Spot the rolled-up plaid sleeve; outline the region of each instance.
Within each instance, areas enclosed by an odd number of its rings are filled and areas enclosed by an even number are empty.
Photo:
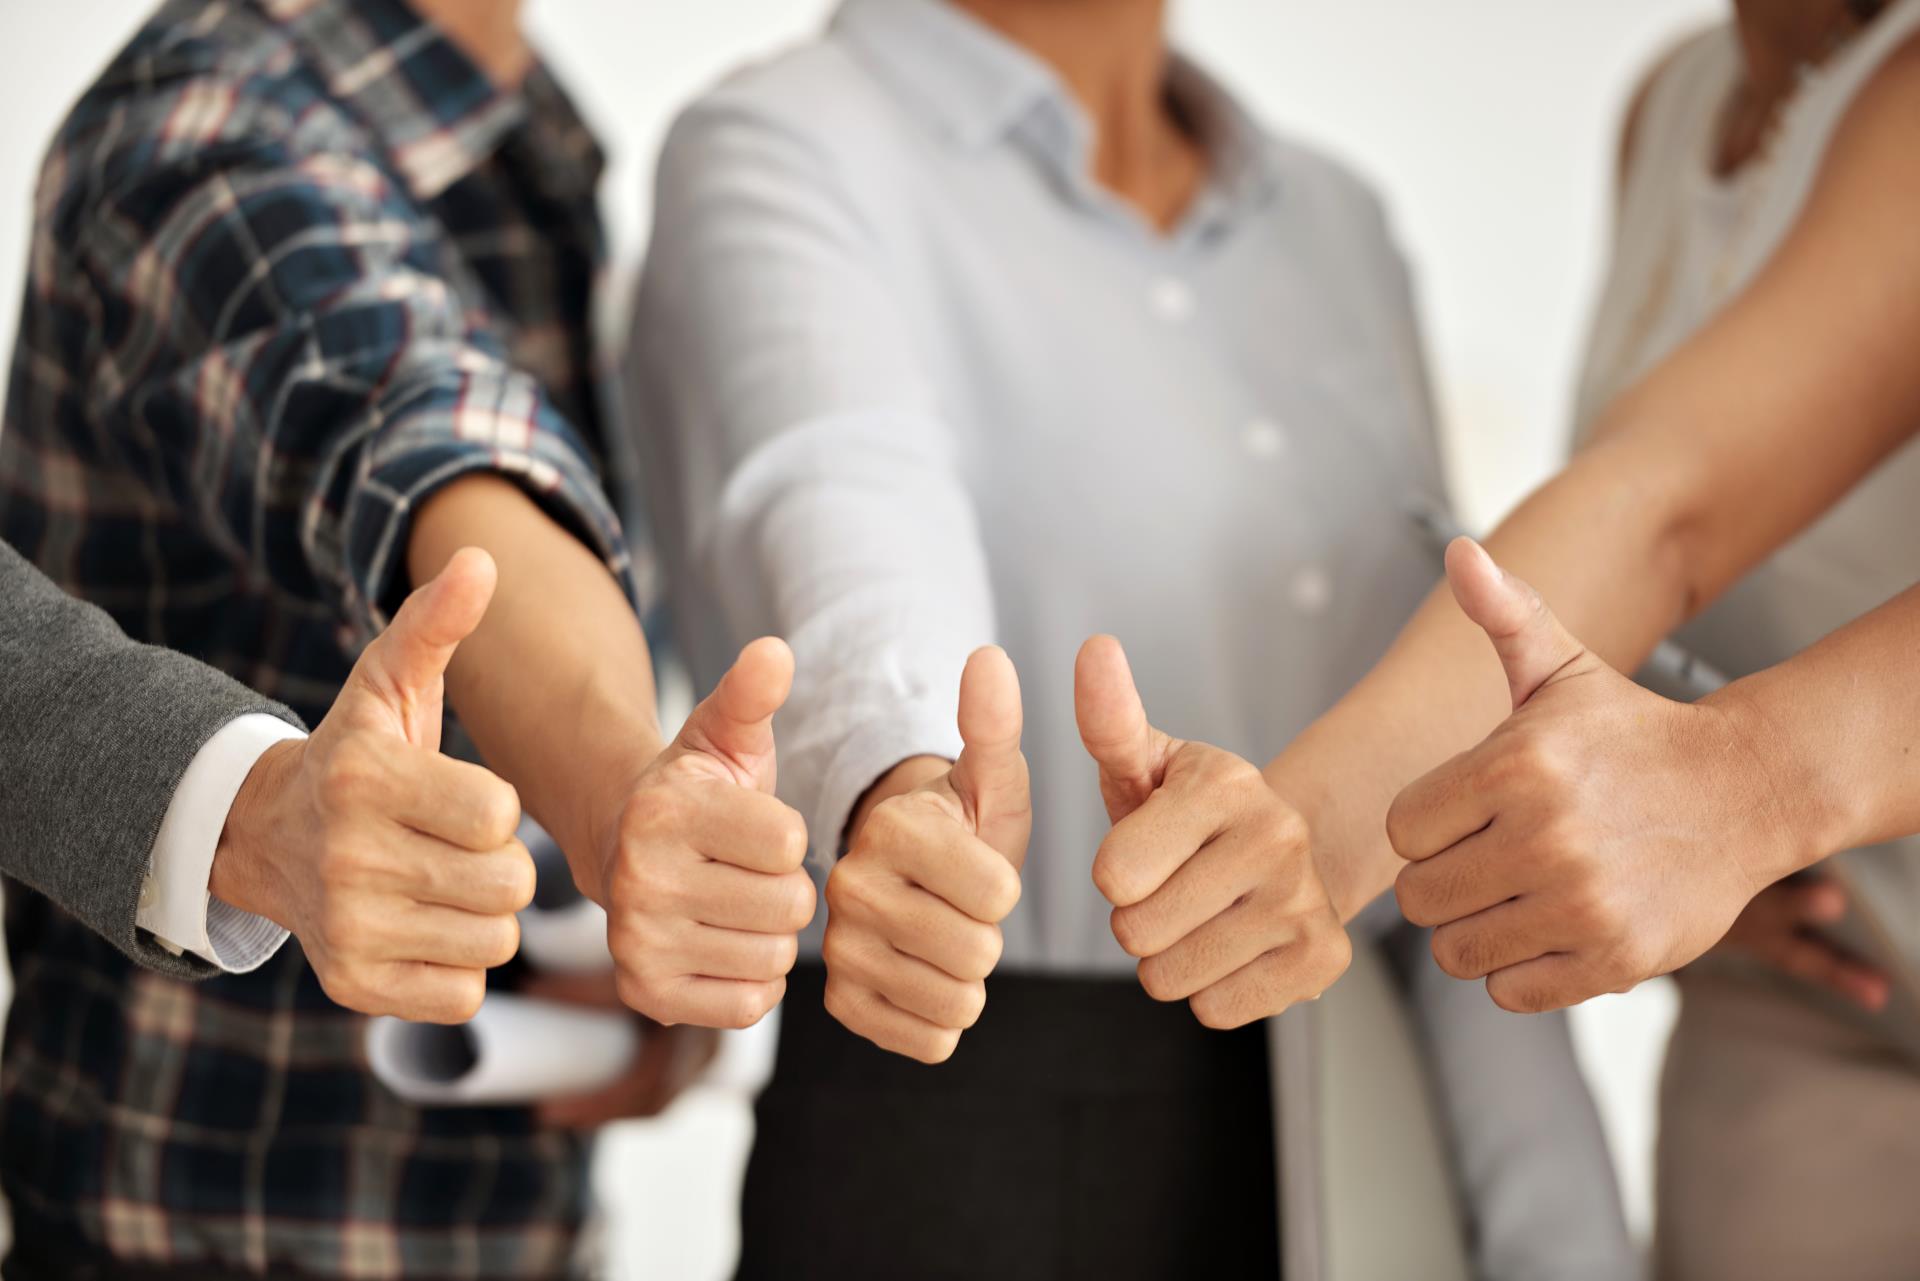
[[[594,450],[529,375],[511,365],[502,336],[467,308],[448,273],[463,270],[442,229],[381,169],[358,155],[296,154],[275,145],[251,144],[178,171],[153,167],[89,211],[77,258],[101,318],[103,422],[113,450],[132,450],[156,497],[248,571],[335,608],[358,644],[377,632],[407,590],[406,549],[411,515],[429,495],[460,476],[481,471],[510,478],[599,555],[633,595],[630,563]]]

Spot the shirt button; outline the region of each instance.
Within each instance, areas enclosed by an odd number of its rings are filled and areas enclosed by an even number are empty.
[[[1277,424],[1265,419],[1257,419],[1247,424],[1242,431],[1242,443],[1247,453],[1255,458],[1266,459],[1276,459],[1286,452],[1288,442],[1285,434]]]
[[[1317,567],[1308,567],[1295,572],[1289,585],[1289,592],[1293,605],[1303,614],[1315,616],[1325,613],[1331,603],[1332,584],[1327,572]]]
[[[1150,291],[1150,301],[1154,310],[1161,318],[1170,322],[1183,322],[1193,315],[1196,304],[1193,292],[1189,285],[1178,277],[1166,276],[1153,281]]]

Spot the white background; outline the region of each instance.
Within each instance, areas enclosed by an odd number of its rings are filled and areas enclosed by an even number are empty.
[[[1573,370],[1604,243],[1616,121],[1636,73],[1665,43],[1726,7],[1708,0],[1175,0],[1176,25],[1188,49],[1216,68],[1274,126],[1335,147],[1386,190],[1422,282],[1423,307],[1450,440],[1449,461],[1462,509],[1481,524],[1496,517],[1544,474],[1563,444]],[[829,6],[820,0],[530,0],[531,22],[610,147],[607,208],[622,269],[629,269],[644,242],[652,153],[675,106],[731,65],[815,30]],[[739,1096],[709,1090],[691,1097],[660,1123],[625,1128],[604,1147],[597,1180],[608,1210],[613,1275],[691,1278],[724,1276],[734,1251],[733,1197],[751,1125]],[[5,0],[0,36],[0,347],[10,350],[38,152],[64,108],[149,6],[141,0]],[[1583,1058],[1605,1113],[1637,1223],[1645,1225],[1654,1072],[1672,1013],[1670,992],[1658,986],[1588,1005],[1575,1015]]]

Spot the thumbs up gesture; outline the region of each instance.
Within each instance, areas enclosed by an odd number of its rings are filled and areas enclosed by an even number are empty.
[[[828,972],[825,1006],[847,1028],[888,1050],[932,1064],[946,1060],[985,1008],[985,981],[1002,954],[1000,923],[1016,904],[1031,823],[1027,765],[1020,749],[1022,709],[1016,672],[1005,652],[987,647],[972,654],[961,679],[958,722],[964,747],[959,759],[916,786],[880,800],[856,825],[850,849],[837,861],[825,888],[830,911],[822,951]]]
[[[530,900],[535,879],[531,856],[513,837],[521,813],[515,789],[486,770],[439,754],[444,671],[457,646],[479,625],[497,580],[492,559],[470,548],[406,601],[389,628],[366,649],[326,717],[306,741],[278,744],[261,757],[238,792],[216,850],[208,890],[222,900],[275,921],[297,936],[327,995],[352,1010],[437,1022],[461,1022],[475,1014],[485,993],[484,970],[509,960],[519,947],[516,912]]]
[[[582,888],[605,907],[620,998],[658,1023],[740,1028],[757,1022],[780,1001],[797,953],[797,933],[812,917],[816,894],[803,866],[808,841],[803,818],[775,797],[775,743],[771,719],[788,697],[794,670],[792,651],[780,640],[766,637],[747,646],[710,696],[697,706],[672,744],[651,761],[632,786],[601,857],[599,885]]]
[[[1493,1001],[1511,1011],[1535,1012],[1564,1007],[1678,968],[1716,944],[1755,894],[1797,862],[1780,847],[1792,837],[1738,698],[1715,696],[1690,705],[1661,698],[1615,672],[1564,629],[1531,586],[1500,569],[1479,545],[1463,537],[1447,549],[1447,574],[1454,596],[1469,619],[1485,631],[1506,673],[1514,713],[1482,743],[1409,785],[1388,812],[1388,839],[1409,865],[1397,877],[1396,895],[1407,920],[1434,928],[1433,951],[1440,968],[1460,979],[1485,979]]]
[[[1187,1000],[1196,1017],[1209,1028],[1232,1028],[1281,1011],[1297,1001],[1316,998],[1344,972],[1351,960],[1351,945],[1314,864],[1307,824],[1251,764],[1225,750],[1173,738],[1150,726],[1121,645],[1111,637],[1094,637],[1080,651],[1075,674],[1076,715],[1083,742],[1099,767],[1099,786],[1113,826],[1095,856],[1092,879],[1113,906],[1112,929],[1123,949],[1139,959],[1138,976],[1148,995],[1163,1001]]]

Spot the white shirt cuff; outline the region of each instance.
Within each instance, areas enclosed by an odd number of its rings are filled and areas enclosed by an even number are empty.
[[[229,973],[244,973],[262,966],[288,938],[288,931],[271,921],[210,897],[211,866],[231,807],[244,780],[266,750],[279,742],[306,737],[302,731],[274,716],[257,713],[240,716],[217,731],[197,753],[182,777],[158,832],[135,922],[171,952],[193,954]]]

